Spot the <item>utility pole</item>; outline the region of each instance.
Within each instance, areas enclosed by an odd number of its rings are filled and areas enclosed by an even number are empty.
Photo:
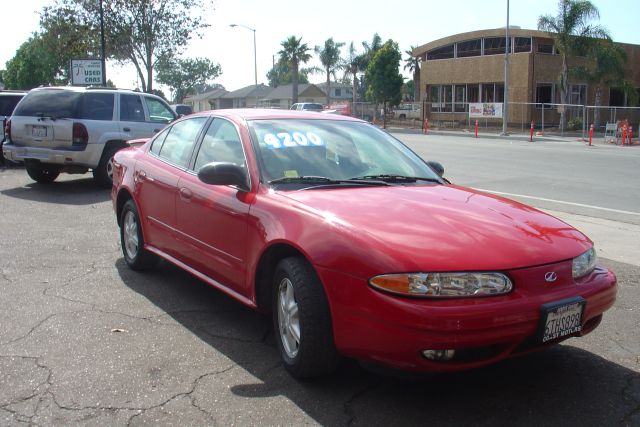
[[[504,88],[503,111],[503,127],[502,134],[507,136],[508,114],[508,95],[509,73],[509,51],[510,47],[509,38],[509,0],[507,0],[507,19],[505,39],[506,44],[505,48],[504,77]]]
[[[102,84],[105,88],[107,84],[106,71],[105,46],[104,22],[103,1],[104,0],[100,0],[99,4],[100,12],[100,18],[101,40],[101,52],[102,74]]]

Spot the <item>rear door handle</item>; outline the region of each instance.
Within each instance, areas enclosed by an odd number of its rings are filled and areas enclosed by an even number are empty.
[[[193,195],[192,191],[184,187],[183,187],[179,189],[181,199],[185,200],[186,201],[190,201]]]
[[[163,129],[159,128],[157,129],[152,130],[154,131],[154,133],[160,132],[159,131]]]
[[[131,129],[128,127],[124,127],[123,130],[125,132],[130,132]]]

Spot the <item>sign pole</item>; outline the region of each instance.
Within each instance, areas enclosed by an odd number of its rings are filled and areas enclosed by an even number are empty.
[[[103,1],[104,0],[100,0],[99,6],[100,8],[100,17],[101,39],[101,52],[102,74],[102,86],[107,87],[106,69],[105,48],[104,20]]]

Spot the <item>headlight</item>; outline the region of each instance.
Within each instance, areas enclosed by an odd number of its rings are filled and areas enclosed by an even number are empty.
[[[574,279],[576,279],[586,275],[594,269],[597,258],[596,252],[593,246],[590,249],[581,255],[573,259],[572,264],[572,274]]]
[[[506,275],[499,273],[467,272],[465,273],[417,273],[381,275],[371,278],[369,282],[372,287],[376,289],[400,295],[407,296],[430,298],[447,298],[484,296],[504,294],[512,291],[512,283]]]

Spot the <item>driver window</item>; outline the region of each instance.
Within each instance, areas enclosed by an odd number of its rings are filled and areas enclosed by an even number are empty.
[[[203,166],[208,163],[215,162],[225,162],[234,163],[244,167],[246,163],[241,141],[236,129],[232,123],[226,120],[215,118],[211,123],[204,137],[196,158],[194,169],[196,172]]]
[[[162,102],[157,99],[146,96],[144,97],[149,113],[150,121],[158,123],[169,123],[174,120],[175,116],[171,109]]]

